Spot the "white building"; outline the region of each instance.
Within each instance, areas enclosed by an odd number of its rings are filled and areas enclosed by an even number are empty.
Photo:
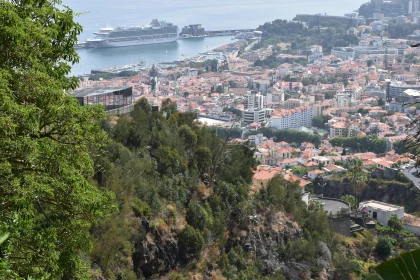
[[[243,119],[245,123],[250,124],[255,122],[256,123],[262,123],[266,122],[266,113],[267,113],[265,109],[248,109],[243,111]]]
[[[399,219],[403,218],[404,214],[404,207],[400,206],[393,205],[385,203],[372,200],[371,201],[367,201],[363,202],[360,203],[359,210],[363,211],[368,213],[370,217],[378,221],[378,222],[384,226],[387,226],[388,222],[392,215],[396,215]]]
[[[262,109],[264,106],[265,98],[263,95],[259,94],[254,94],[250,92],[247,92],[249,93],[245,96],[246,100],[245,104],[244,105],[244,109]]]
[[[252,135],[248,137],[249,141],[255,145],[256,146],[261,145],[264,141],[264,137],[262,133],[261,134],[253,135]]]
[[[254,94],[250,92],[247,92],[249,93],[245,96],[246,100],[244,106],[245,109],[242,111],[243,117],[244,122],[249,124],[252,123],[256,122],[257,123],[261,123],[266,122],[267,118],[267,114],[269,113],[264,107],[265,97],[259,94]]]
[[[304,106],[293,109],[277,111],[271,118],[271,127],[278,129],[283,129],[298,128],[303,126],[307,127],[311,127],[312,123],[313,113],[313,107],[302,107]]]
[[[336,47],[332,49],[331,54],[343,60],[353,60],[355,56],[355,52],[353,48],[347,47]]]

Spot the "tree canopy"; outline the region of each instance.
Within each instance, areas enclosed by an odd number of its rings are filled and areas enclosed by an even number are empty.
[[[75,279],[86,278],[87,268],[82,259],[82,253],[87,253],[90,249],[90,240],[89,229],[110,207],[111,196],[98,190],[90,181],[94,172],[93,160],[100,154],[101,148],[107,141],[107,134],[100,129],[99,122],[105,115],[101,106],[80,107],[75,98],[67,94],[78,85],[78,79],[67,77],[73,64],[79,61],[73,46],[82,27],[74,21],[73,11],[58,1],[2,1],[0,12],[0,106],[0,212],[0,235],[8,232],[9,238],[3,245],[2,252],[7,258],[8,274],[0,276],[4,279],[11,279],[13,274],[24,278],[31,277],[38,279]]]

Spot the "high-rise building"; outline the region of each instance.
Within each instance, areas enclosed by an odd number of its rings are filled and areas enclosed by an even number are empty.
[[[244,97],[246,98],[244,106],[243,115],[243,119],[245,123],[249,124],[254,122],[257,123],[261,123],[266,122],[267,116],[267,111],[264,107],[264,105],[265,97],[260,94],[255,94],[251,92],[247,92],[249,93]]]
[[[244,109],[260,109],[264,107],[265,96],[264,98],[264,96],[260,94],[256,94],[249,92],[248,93],[246,96],[246,101],[244,105]]]

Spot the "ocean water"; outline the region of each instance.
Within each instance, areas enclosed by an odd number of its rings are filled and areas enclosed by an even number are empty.
[[[84,41],[94,35],[92,33],[109,24],[114,27],[121,26],[135,26],[147,24],[154,18],[165,19],[182,27],[191,24],[203,24],[207,31],[215,30],[255,28],[268,21],[279,19],[293,19],[296,14],[306,14],[325,13],[331,15],[343,15],[359,8],[366,0],[257,0],[215,0],[211,1],[189,0],[152,0],[148,1],[140,0],[121,0],[117,1],[103,0],[63,0],[63,3],[79,14],[77,21],[84,27],[84,32],[79,37],[79,41]],[[150,63],[166,62],[181,59],[186,56],[191,56],[201,52],[231,42],[231,37],[217,37],[191,41],[184,40],[159,46],[158,45],[124,48],[93,50],[78,50],[81,60],[79,64],[74,66],[73,74],[89,73],[91,69],[115,66],[138,62],[140,60]]]

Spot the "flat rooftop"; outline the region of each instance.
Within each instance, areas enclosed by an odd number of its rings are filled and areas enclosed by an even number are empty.
[[[361,209],[365,207],[371,207],[371,208],[380,210],[386,212],[392,212],[404,209],[404,207],[390,204],[372,200],[371,201],[367,201],[363,202],[360,203],[359,209]]]
[[[129,86],[125,86],[127,87],[105,87],[85,88],[76,90],[70,94],[76,97],[85,97],[101,95],[110,94],[115,94],[117,95],[125,93],[126,94],[133,87]]]
[[[342,201],[337,200],[333,199],[323,198],[313,198],[313,200],[317,201],[323,204],[323,209],[329,213],[336,213],[341,211],[341,209],[348,209],[350,208],[348,204]]]

